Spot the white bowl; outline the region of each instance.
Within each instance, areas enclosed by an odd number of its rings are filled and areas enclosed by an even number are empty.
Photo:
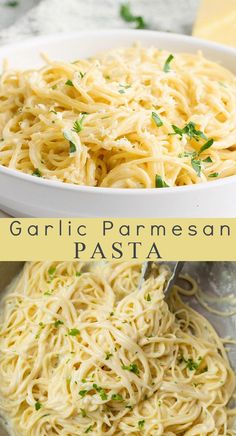
[[[57,217],[61,216],[94,217],[186,217],[236,217],[236,176],[197,185],[158,189],[121,189],[77,186],[38,178],[0,166],[0,207],[5,211],[15,216]],[[72,34],[39,37],[20,43],[8,45],[0,49],[0,63],[5,57],[9,59],[11,67],[39,67],[43,64],[39,53],[46,52],[51,58],[69,60],[93,55],[100,51],[132,44],[135,41],[139,41],[145,46],[153,45],[174,52],[195,52],[200,49],[207,58],[220,63],[236,74],[236,50],[209,42],[187,36],[150,31],[134,30],[107,30],[105,31],[91,31]]]

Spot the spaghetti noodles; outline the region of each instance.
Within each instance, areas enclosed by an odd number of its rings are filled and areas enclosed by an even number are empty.
[[[13,435],[41,436],[64,435],[129,435],[188,435],[234,435],[232,419],[235,413],[227,405],[235,390],[235,376],[229,364],[223,344],[208,321],[181,301],[181,288],[174,286],[168,305],[164,300],[163,288],[168,277],[168,271],[163,265],[156,268],[156,273],[147,280],[141,290],[137,290],[140,273],[140,264],[134,262],[117,264],[108,263],[86,264],[79,262],[36,262],[27,264],[20,276],[11,286],[5,297],[1,319],[0,342],[0,409],[10,423],[9,428]]]
[[[209,181],[236,174],[236,80],[234,75],[221,66],[206,59],[200,54],[170,54],[152,47],[146,48],[135,45],[128,48],[115,50],[98,56],[94,59],[80,60],[72,63],[47,60],[47,65],[39,70],[15,71],[5,70],[1,78],[0,93],[0,133],[2,140],[0,147],[0,164],[39,177],[80,185],[122,188],[148,188],[186,185]]]

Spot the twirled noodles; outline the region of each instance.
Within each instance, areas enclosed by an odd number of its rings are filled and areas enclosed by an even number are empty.
[[[80,185],[122,188],[149,188],[186,185],[214,180],[236,174],[236,77],[223,67],[204,58],[201,54],[173,54],[153,47],[145,48],[137,44],[131,47],[111,51],[91,59],[68,62],[47,60],[46,66],[38,70],[17,71],[5,70],[2,75],[0,89],[0,134],[2,138],[0,145],[0,165],[45,178]]]
[[[227,406],[235,388],[235,376],[230,366],[222,342],[208,321],[181,301],[181,288],[174,286],[168,305],[164,300],[163,289],[169,273],[163,265],[156,268],[156,274],[149,278],[141,290],[137,289],[141,269],[139,263],[103,264],[86,264],[79,262],[37,262],[26,264],[22,273],[14,282],[5,296],[1,320],[0,343],[0,408],[6,419],[13,435],[44,436],[100,435],[197,436],[235,435],[232,420],[235,412]],[[192,294],[197,285],[192,282]]]

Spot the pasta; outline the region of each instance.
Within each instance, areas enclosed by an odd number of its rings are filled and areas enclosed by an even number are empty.
[[[223,67],[204,58],[201,54],[171,54],[153,47],[145,48],[137,44],[131,47],[111,51],[86,60],[79,60],[72,63],[47,59],[47,64],[41,70],[14,71],[5,69],[1,77],[0,94],[0,165],[39,177],[79,185],[120,188],[155,188],[187,185],[210,181],[236,174],[236,80],[234,75]]]
[[[235,390],[235,375],[231,368],[222,342],[207,320],[182,302],[181,293],[187,293],[176,285],[173,289],[168,304],[164,299],[163,289],[169,276],[167,268],[163,265],[155,266],[154,273],[138,290],[141,267],[139,263],[100,263],[88,264],[80,262],[35,262],[26,264],[20,276],[13,282],[5,296],[1,316],[0,345],[0,409],[7,421],[10,434],[28,436],[67,436],[89,434],[97,436],[104,435],[189,436],[234,435],[233,424],[235,411],[227,406]],[[196,283],[192,281],[191,294],[197,290]]]

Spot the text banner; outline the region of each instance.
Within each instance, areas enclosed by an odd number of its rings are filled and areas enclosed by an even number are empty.
[[[71,260],[75,259],[88,260],[112,260],[116,261],[137,259],[141,261],[147,260],[236,260],[236,219],[111,219],[98,219],[66,218],[62,219],[52,218],[47,219],[21,218],[8,219],[2,218],[0,222],[0,260]]]

